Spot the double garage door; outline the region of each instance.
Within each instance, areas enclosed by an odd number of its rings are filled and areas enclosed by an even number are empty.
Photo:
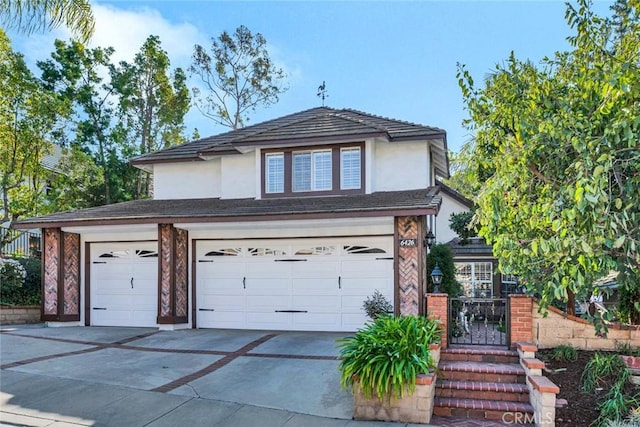
[[[202,240],[196,243],[196,320],[198,328],[217,328],[340,331],[354,331],[363,326],[367,319],[362,307],[363,301],[377,290],[393,302],[393,238],[389,236],[321,239]],[[90,298],[91,324],[97,326],[156,326],[158,299],[158,263],[157,242],[95,243],[91,245],[91,293]]]
[[[196,248],[196,275],[197,327],[202,328],[233,328],[291,330],[353,331],[363,326],[367,319],[362,307],[363,301],[377,289],[393,302],[393,240],[391,236],[354,238],[278,240],[198,241]]]

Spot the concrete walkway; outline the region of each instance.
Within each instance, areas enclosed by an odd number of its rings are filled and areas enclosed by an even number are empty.
[[[348,392],[340,390],[336,340],[346,334],[323,333],[205,330],[189,330],[160,332],[156,329],[82,327],[48,328],[37,326],[4,326],[0,331],[0,425],[52,426],[75,425],[132,426],[289,426],[404,426],[398,423],[360,422],[351,420],[352,398]],[[496,425],[447,419],[432,425],[483,426]]]

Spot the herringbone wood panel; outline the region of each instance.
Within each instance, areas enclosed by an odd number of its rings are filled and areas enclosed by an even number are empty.
[[[63,261],[63,281],[64,303],[64,314],[78,315],[79,313],[80,262],[79,255],[80,235],[73,233],[63,233],[64,248]]]
[[[188,231],[181,229],[174,229],[176,238],[175,253],[174,261],[176,265],[175,268],[175,310],[176,316],[187,316],[188,306]]]
[[[419,312],[419,296],[418,289],[419,273],[418,269],[419,263],[418,256],[419,254],[418,247],[400,247],[398,250],[398,255],[400,314],[405,315],[417,315]],[[418,243],[420,240],[418,234],[418,223],[416,217],[400,217],[397,222],[399,239],[415,239]]]
[[[51,315],[57,315],[58,297],[57,293],[59,258],[60,230],[56,229],[45,229],[44,232],[44,294],[44,314]]]

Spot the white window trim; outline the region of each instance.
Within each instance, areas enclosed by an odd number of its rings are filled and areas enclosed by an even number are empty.
[[[333,191],[333,180],[332,149],[323,149],[321,150],[301,150],[292,152],[292,174],[291,178],[292,180],[292,192],[297,193],[311,192],[328,191]],[[305,154],[310,154],[310,189],[295,190],[296,184],[295,180],[296,176],[295,171],[295,163],[296,155],[301,155]],[[318,188],[316,178],[316,168],[315,155],[321,153],[329,155],[329,187],[323,188]]]
[[[358,146],[359,147],[344,147],[340,149],[340,190],[358,190],[362,188],[362,148]],[[344,157],[343,158],[344,153],[349,151],[358,153],[358,186],[345,186],[344,180],[345,178],[344,165],[343,161]]]
[[[284,186],[285,164],[285,157],[283,152],[276,153],[269,153],[265,155],[265,193],[270,194],[277,194],[284,193],[285,185]],[[282,189],[278,191],[270,191],[270,185],[271,183],[269,169],[270,165],[269,160],[271,158],[275,158],[280,157],[282,164],[282,176],[281,181],[278,186]]]

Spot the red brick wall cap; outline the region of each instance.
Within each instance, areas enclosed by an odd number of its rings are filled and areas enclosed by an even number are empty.
[[[526,367],[530,369],[544,369],[545,365],[542,361],[536,358],[523,358],[522,361],[525,367]]]
[[[437,373],[434,372],[427,374],[418,374],[416,378],[415,383],[417,385],[430,385],[435,382],[436,378],[436,374]]]
[[[533,344],[525,342],[517,342],[516,345],[517,349],[518,349],[524,352],[537,352],[538,350],[537,346]]]
[[[560,390],[559,387],[546,377],[542,376],[537,376],[533,375],[526,378],[530,382],[534,389],[538,390],[544,393],[551,393],[558,394]]]

